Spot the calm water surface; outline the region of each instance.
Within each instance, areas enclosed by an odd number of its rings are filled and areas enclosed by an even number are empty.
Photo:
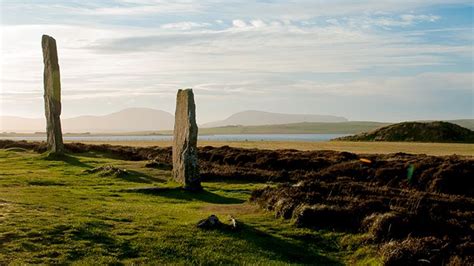
[[[226,135],[202,135],[198,137],[199,140],[210,141],[308,141],[310,142],[327,141],[331,139],[343,136],[347,136],[347,134],[230,134]],[[63,140],[70,141],[124,141],[167,141],[172,140],[172,136],[170,135],[130,136],[109,136],[105,135],[97,136],[92,135],[90,136],[69,136],[65,135]],[[22,140],[39,141],[46,140],[46,137],[40,136],[19,136],[15,137],[0,137],[0,139]]]

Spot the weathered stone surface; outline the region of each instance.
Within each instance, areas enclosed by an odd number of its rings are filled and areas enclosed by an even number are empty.
[[[219,220],[217,216],[215,215],[210,215],[208,218],[200,220],[197,224],[196,226],[199,228],[206,229],[214,229],[221,228],[223,225]]]
[[[44,90],[45,112],[47,128],[46,127],[48,149],[50,153],[57,154],[61,154],[64,152],[64,148],[62,136],[60,116],[61,112],[61,92],[60,75],[56,43],[55,39],[46,35],[42,35],[42,44],[44,68]]]
[[[240,229],[239,224],[236,219],[232,216],[231,215],[229,221],[232,223],[228,224],[225,224],[220,221],[216,215],[213,214],[211,215],[205,219],[200,220],[196,225],[198,228],[205,229],[218,229],[235,230],[233,231]]]
[[[201,190],[197,152],[197,143],[198,129],[195,117],[195,108],[194,97],[192,89],[186,89],[184,90],[179,90],[177,95],[174,130],[173,149],[173,176],[176,181],[184,185],[184,189],[195,190]]]

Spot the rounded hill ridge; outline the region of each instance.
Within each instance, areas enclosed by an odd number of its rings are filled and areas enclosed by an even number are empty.
[[[449,122],[435,121],[437,122],[407,122],[399,123],[383,127],[372,131],[335,139],[335,140],[350,141],[401,141],[424,142],[451,142],[474,143],[474,131]]]

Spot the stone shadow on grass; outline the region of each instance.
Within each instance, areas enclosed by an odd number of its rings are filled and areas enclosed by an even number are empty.
[[[92,168],[91,166],[87,164],[80,161],[80,160],[73,156],[68,154],[61,154],[61,155],[49,153],[44,153],[42,158],[45,160],[52,161],[61,161],[70,164],[70,165],[85,168]]]
[[[337,251],[338,247],[330,247],[323,243],[320,247],[312,248],[307,244],[308,239],[299,239],[291,238],[300,243],[295,243],[289,240],[272,235],[261,230],[257,229],[250,225],[238,221],[238,230],[233,230],[226,227],[220,229],[221,232],[233,238],[236,238],[244,240],[258,249],[271,253],[272,259],[275,259],[285,263],[292,263],[316,265],[344,265],[331,257],[321,255],[330,252]]]
[[[152,177],[152,176],[138,171],[132,170],[127,170],[127,174],[118,176],[117,177],[130,182],[141,183],[146,183],[150,184],[156,182],[164,182],[164,180],[158,178]]]
[[[245,201],[241,199],[222,196],[212,192],[206,190],[198,191],[188,191],[180,187],[151,187],[147,188],[136,188],[124,190],[120,192],[130,192],[146,194],[153,195],[175,199],[189,201],[196,200],[214,204],[239,204],[245,202]]]

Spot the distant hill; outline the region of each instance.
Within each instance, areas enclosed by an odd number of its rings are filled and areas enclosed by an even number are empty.
[[[474,119],[458,119],[454,120],[448,120],[444,122],[449,122],[460,126],[471,130],[474,130]],[[425,121],[428,122],[435,122],[433,121]],[[422,121],[417,121],[420,122],[424,122]]]
[[[42,132],[46,131],[45,119],[39,118],[28,118],[9,116],[2,116],[0,119],[0,132]]]
[[[116,132],[139,131],[162,130],[168,130],[173,128],[174,122],[174,116],[168,112],[147,108],[130,108],[107,115],[101,116],[82,116],[66,119],[62,119],[62,128],[64,133],[71,132]],[[45,119],[42,118],[34,119],[6,116],[0,118],[0,132],[45,132]]]
[[[249,126],[266,125],[272,125],[285,124],[307,122],[343,122],[348,121],[347,118],[329,115],[301,114],[289,114],[275,113],[260,111],[249,110],[233,114],[229,117],[223,120],[204,124],[201,125],[202,128],[217,127],[227,126],[234,125]]]
[[[235,114],[224,120],[198,126],[200,135],[209,134],[322,134],[355,134],[374,130],[391,124],[392,123],[365,121],[345,121],[345,118],[333,116],[304,115],[279,114],[256,111],[248,111]],[[130,108],[104,116],[81,116],[62,120],[63,133],[109,133],[127,135],[172,134],[174,122],[174,116],[168,112],[147,108]],[[45,118],[34,119],[8,116],[0,117],[0,133],[5,132],[29,133],[38,132],[45,132]],[[305,120],[316,119],[321,117],[339,119],[344,121],[320,122],[299,122],[283,123],[284,121],[301,119]],[[474,119],[463,119],[446,121],[474,130]],[[234,125],[208,127],[214,124],[228,124],[229,123]],[[266,125],[241,125],[245,123],[261,123]],[[252,116],[245,122],[242,118]],[[279,121],[272,120],[280,117]]]
[[[407,122],[399,123],[387,126],[365,133],[358,134],[353,136],[342,137],[334,140],[353,141],[402,141],[425,142],[455,142],[474,143],[474,131],[449,122],[435,121],[437,122]]]
[[[349,122],[319,122],[311,123],[307,122],[276,125],[248,126],[229,126],[209,128],[199,128],[199,134],[354,134],[375,129],[390,124],[388,123],[357,121],[351,121]]]

